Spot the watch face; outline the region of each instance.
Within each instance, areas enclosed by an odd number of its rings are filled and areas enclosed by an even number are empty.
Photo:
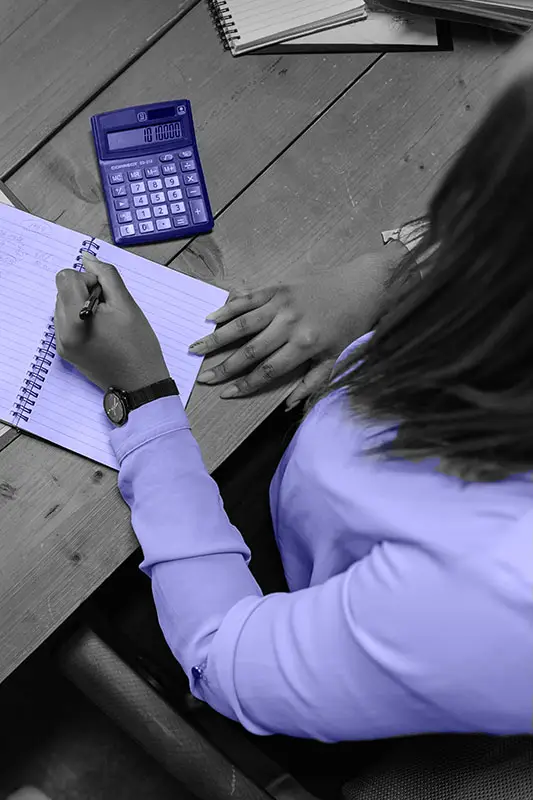
[[[105,395],[104,400],[104,408],[105,412],[112,423],[119,426],[125,423],[127,419],[127,411],[125,403],[120,394],[110,389]]]

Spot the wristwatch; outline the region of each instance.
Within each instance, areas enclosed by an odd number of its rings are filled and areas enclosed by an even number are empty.
[[[131,411],[136,409],[149,402],[166,396],[179,395],[179,391],[173,379],[168,378],[137,390],[128,392],[115,387],[110,387],[105,394],[103,403],[105,412],[109,420],[116,426],[121,426],[125,424]]]

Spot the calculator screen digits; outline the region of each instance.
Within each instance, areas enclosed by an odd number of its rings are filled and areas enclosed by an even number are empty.
[[[119,150],[139,146],[173,141],[182,138],[182,127],[179,121],[162,124],[154,125],[141,128],[137,128],[112,132],[107,134],[108,146],[110,151]]]

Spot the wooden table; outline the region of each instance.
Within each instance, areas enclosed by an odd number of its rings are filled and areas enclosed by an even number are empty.
[[[379,233],[422,211],[431,187],[482,111],[504,45],[491,43],[488,36],[459,38],[454,53],[308,55],[232,57],[221,49],[204,3],[187,0],[72,0],[5,0],[0,11],[0,176],[30,210],[45,218],[106,239],[109,235],[90,133],[89,115],[112,108],[185,96],[192,101],[202,159],[217,220],[212,235],[138,248],[145,256],[221,286],[265,284],[322,269],[326,281],[329,266],[381,245]],[[127,511],[116,490],[116,473],[30,437],[11,432],[0,438],[0,677],[1,681],[119,566],[136,546]],[[216,390],[196,387],[188,409],[209,470],[215,469],[277,405],[283,395],[281,388],[250,400],[220,401]]]

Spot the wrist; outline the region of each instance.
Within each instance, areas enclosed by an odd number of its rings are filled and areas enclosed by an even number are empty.
[[[168,380],[171,376],[165,364],[162,368],[141,370],[131,375],[125,375],[122,379],[118,379],[113,385],[118,388],[126,392],[134,392],[167,379]]]

